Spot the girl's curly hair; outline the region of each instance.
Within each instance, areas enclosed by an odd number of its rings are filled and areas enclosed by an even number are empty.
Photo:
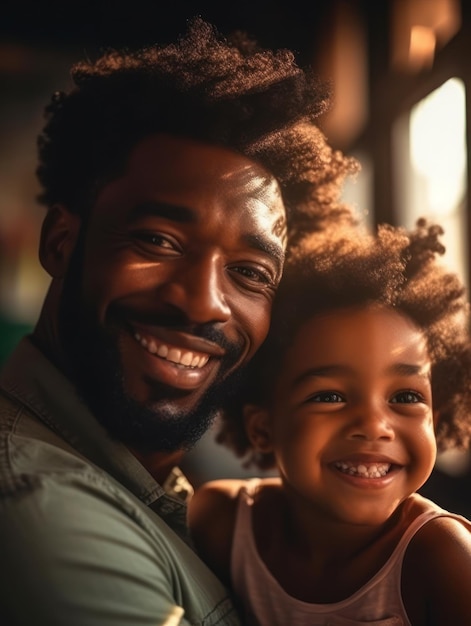
[[[156,45],[137,51],[108,51],[95,61],[85,61],[75,64],[70,72],[74,87],[68,92],[56,92],[45,110],[46,124],[38,139],[39,159],[37,173],[42,189],[37,200],[49,207],[56,203],[64,203],[72,212],[87,213],[99,188],[123,172],[131,149],[141,139],[153,133],[170,133],[226,146],[260,162],[278,179],[287,211],[289,243],[294,243],[307,231],[320,229],[333,220],[356,222],[354,212],[339,200],[344,179],[359,169],[356,161],[331,148],[315,123],[316,118],[327,109],[330,93],[326,85],[320,84],[310,71],[301,70],[290,51],[261,49],[245,34],[237,32],[225,39],[212,25],[197,17],[189,21],[187,32],[175,43],[163,46]]]
[[[266,403],[286,350],[298,328],[312,316],[334,309],[376,303],[390,307],[406,315],[420,327],[425,336],[432,365],[432,389],[434,409],[438,411],[439,418],[436,433],[439,451],[450,447],[467,448],[471,435],[471,346],[469,338],[469,307],[464,286],[456,274],[449,271],[438,259],[446,251],[440,240],[443,229],[420,218],[414,231],[382,224],[375,235],[359,235],[358,231],[331,231],[308,236],[296,249],[286,267],[274,304],[271,327],[267,340],[243,373],[243,389],[223,411],[217,440],[231,447],[239,457],[245,457],[245,465],[255,465],[265,470],[274,466],[273,454],[261,455],[253,451],[244,430],[242,411],[244,403]]]

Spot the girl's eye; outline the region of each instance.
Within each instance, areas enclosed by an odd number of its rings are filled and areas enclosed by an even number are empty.
[[[309,398],[309,402],[324,403],[342,403],[346,400],[339,394],[336,392],[332,392],[328,391],[326,392],[322,392],[315,394]]]
[[[397,393],[391,398],[390,402],[393,403],[409,404],[418,403],[424,402],[424,397],[419,393],[411,390],[402,391]]]

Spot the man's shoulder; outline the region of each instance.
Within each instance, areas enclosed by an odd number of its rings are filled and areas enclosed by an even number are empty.
[[[145,611],[158,613],[167,603],[172,610],[176,589],[181,586],[188,597],[183,604],[186,610],[204,614],[215,607],[199,600],[208,585],[217,587],[217,582],[210,572],[206,571],[192,550],[179,539],[162,518],[141,502],[136,497],[99,467],[49,442],[3,430],[0,434],[0,558],[1,563],[0,587],[10,586],[16,613],[20,604],[19,591],[26,589],[33,594],[43,593],[57,599],[62,594],[70,602],[91,611],[111,595],[114,599],[118,588],[124,603],[136,611],[140,604]],[[220,588],[214,595],[214,605],[226,596]],[[41,606],[38,610],[40,614],[47,609]],[[0,601],[6,600],[1,591]]]
[[[5,533],[11,532],[14,537],[16,525],[20,522],[23,527],[30,526],[33,536],[42,528],[43,540],[49,532],[52,542],[57,534],[66,533],[78,523],[83,525],[99,523],[113,529],[108,517],[118,520],[117,510],[124,519],[129,515],[136,517],[134,510],[137,506],[129,492],[106,472],[73,449],[66,441],[35,416],[22,402],[0,392],[0,509]]]
[[[45,424],[41,422],[25,404],[0,388],[0,497],[14,496],[17,491],[30,491],[47,482],[47,478],[63,476],[75,472],[80,469],[83,471],[89,469],[89,465],[83,460],[68,451],[69,446]]]
[[[51,623],[85,624],[98,622],[104,607],[111,606],[118,616],[127,616],[123,623],[137,623],[142,616],[157,623],[164,623],[166,615],[173,611],[195,617],[195,623],[202,623],[214,614],[214,620],[207,623],[238,623],[229,604],[225,609],[222,605],[228,598],[219,583],[203,565],[192,550],[180,540],[160,517],[122,488],[91,468],[81,467],[65,462],[45,472],[29,473],[23,477],[29,483],[24,489],[0,495],[0,562],[0,604],[7,603],[13,616],[24,610],[29,620],[20,623],[29,623],[38,615]],[[35,599],[30,608],[21,608],[24,596]],[[72,620],[69,607],[75,607]],[[43,606],[43,598],[47,599],[47,606]]]

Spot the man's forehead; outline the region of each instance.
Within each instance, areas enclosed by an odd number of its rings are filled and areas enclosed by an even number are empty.
[[[251,162],[237,170],[231,172],[227,172],[221,179],[229,181],[237,180],[237,184],[240,185],[241,192],[245,193],[249,193],[259,197],[270,196],[272,203],[278,202],[284,213],[284,209],[281,191],[278,183],[275,177],[261,165],[255,162]]]

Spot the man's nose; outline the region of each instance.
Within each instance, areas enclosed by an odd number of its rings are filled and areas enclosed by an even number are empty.
[[[369,441],[380,440],[393,440],[395,437],[394,429],[391,418],[388,413],[388,405],[381,401],[377,401],[367,400],[356,405],[348,429],[348,436],[351,438],[361,438]]]
[[[210,323],[222,323],[228,320],[232,314],[226,298],[226,287],[228,279],[225,270],[225,265],[222,259],[216,255],[201,255],[177,270],[169,279],[164,290],[165,303],[180,310],[185,316],[189,322],[197,324]]]

